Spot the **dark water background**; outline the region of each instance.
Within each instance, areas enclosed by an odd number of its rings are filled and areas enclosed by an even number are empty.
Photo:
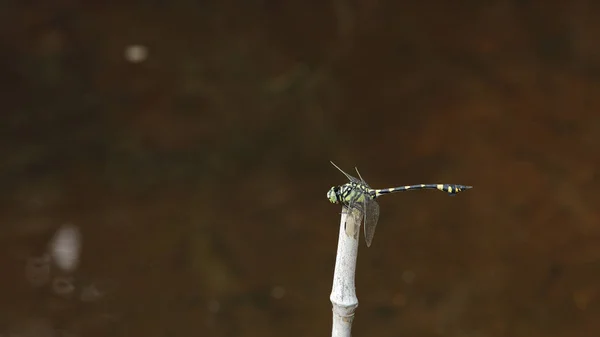
[[[397,1],[393,0],[269,1],[57,1],[4,1],[0,4],[0,335],[5,336],[323,336],[330,334],[331,306],[329,302],[340,209],[326,201],[325,191],[345,180],[328,162],[332,159],[349,172],[355,164],[373,187],[436,182],[468,184],[476,187],[454,198],[433,191],[408,193],[381,198],[381,221],[371,249],[360,246],[356,287],[360,303],[353,331],[355,336],[566,336],[599,336],[600,312],[600,81],[599,4],[592,1]],[[78,269],[68,275],[48,265],[43,253],[56,230],[66,222],[81,228],[82,250]],[[148,58],[136,63],[127,59],[125,52],[135,45],[145,46]],[[83,296],[92,287],[102,296]],[[61,293],[56,280],[68,283]]]

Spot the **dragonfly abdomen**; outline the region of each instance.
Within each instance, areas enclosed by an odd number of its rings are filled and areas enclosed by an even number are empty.
[[[374,194],[375,198],[385,194],[407,191],[411,190],[432,189],[440,190],[449,194],[454,195],[464,190],[472,188],[470,186],[451,184],[419,184],[415,185],[408,185],[400,187],[391,188],[383,189],[377,189],[370,194]]]

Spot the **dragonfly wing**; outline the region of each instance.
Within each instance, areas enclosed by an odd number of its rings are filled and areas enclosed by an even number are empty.
[[[374,236],[376,227],[378,222],[379,214],[379,206],[376,200],[370,199],[366,199],[365,203],[364,221],[363,225],[364,227],[364,233],[367,247],[370,247]]]
[[[352,182],[356,183],[360,183],[362,180],[350,175],[349,174],[345,172],[334,163],[331,161],[330,161],[333,166],[335,167],[342,173]]]
[[[354,221],[357,226],[359,226],[363,223],[363,219],[365,212],[365,210],[364,203],[355,199],[351,200],[350,200],[347,206],[348,215],[353,217]],[[359,212],[353,212],[353,210],[357,210]]]

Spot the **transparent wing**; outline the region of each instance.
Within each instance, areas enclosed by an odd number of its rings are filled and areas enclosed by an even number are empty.
[[[379,206],[377,202],[373,199],[369,199],[365,198],[365,204],[364,206],[365,212],[363,212],[364,216],[364,220],[363,224],[364,228],[364,233],[367,247],[370,247],[374,236],[376,227],[378,222],[379,214]]]
[[[378,222],[379,214],[379,206],[376,200],[369,195],[365,195],[364,201],[362,204],[362,212],[364,220],[362,224],[364,228],[365,241],[368,248],[371,246],[374,235],[376,227]],[[362,176],[356,167],[355,168],[360,180],[353,178],[368,188],[371,188],[367,182],[362,178]]]
[[[359,226],[364,226],[365,220],[366,222],[365,211],[365,207],[364,202],[362,202],[354,201],[349,204],[349,209],[355,209],[359,211],[359,212],[355,214],[353,212],[355,224]]]
[[[348,212],[350,212],[354,219],[356,225],[364,227],[367,222],[368,204],[371,199],[365,198],[364,197],[362,201],[358,201],[358,194],[356,194],[357,197],[349,201],[347,206]],[[359,211],[357,212],[351,212],[352,209]],[[367,239],[368,246],[371,242]],[[367,232],[365,228],[365,236]]]
[[[354,178],[352,178],[358,181],[356,182],[360,182],[366,186],[366,187],[371,188],[367,182],[363,179],[357,167],[355,167],[355,169],[360,179],[359,181],[358,179]]]

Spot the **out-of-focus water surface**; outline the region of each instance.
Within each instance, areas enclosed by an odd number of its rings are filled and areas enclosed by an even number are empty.
[[[324,197],[331,185],[345,183],[344,177],[328,163],[332,160],[350,172],[355,165],[373,187],[442,182],[472,185],[476,188],[452,198],[431,190],[382,197],[380,221],[372,248],[360,247],[356,283],[360,303],[353,329],[354,336],[597,336],[600,331],[600,193],[600,82],[599,5],[589,0],[576,0],[558,5],[540,1],[422,2],[332,0],[323,2],[289,1],[2,1],[0,5],[0,335],[13,337],[92,336],[324,336],[330,334],[331,308],[329,301],[340,210]]]

